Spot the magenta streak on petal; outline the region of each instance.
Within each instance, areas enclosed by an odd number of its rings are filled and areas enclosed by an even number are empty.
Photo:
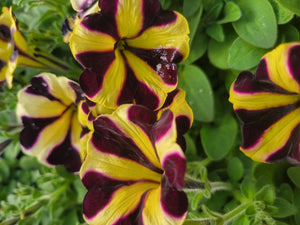
[[[184,185],[184,179],[186,168],[186,159],[177,153],[172,153],[168,155],[167,154],[164,158],[164,160],[162,163],[162,168],[164,169],[165,173],[164,175],[168,178],[169,182],[177,189],[181,191]]]
[[[188,207],[188,200],[186,195],[183,191],[179,191],[173,186],[169,182],[168,178],[165,176],[162,177],[161,186],[161,197],[160,202],[163,209],[166,214],[171,216],[171,217],[180,219],[186,214]]]
[[[81,161],[79,153],[79,149],[75,148],[71,140],[71,129],[73,128],[70,128],[67,133],[63,141],[53,148],[50,153],[49,153],[47,158],[47,162],[52,165],[64,165],[69,172],[78,172],[81,166]]]
[[[89,219],[93,219],[99,212],[107,206],[112,199],[114,192],[126,185],[126,186],[131,185],[135,183],[135,181],[123,181],[110,178],[104,174],[99,173],[94,171],[87,171],[82,178],[82,182],[88,191],[83,201],[83,212],[85,216]]]
[[[153,132],[155,140],[155,142],[157,142],[161,140],[164,136],[168,134],[168,133],[172,128],[174,116],[172,112],[169,110],[167,110],[163,112],[159,120],[154,124],[153,128]]]
[[[99,151],[117,156],[118,157],[125,158],[133,161],[157,173],[162,174],[163,172],[161,169],[156,167],[144,154],[138,147],[135,143],[135,141],[129,137],[119,129],[117,125],[109,118],[104,116],[99,116],[94,122],[94,132],[91,138],[91,141],[95,148]],[[149,148],[153,148],[151,145]]]
[[[250,149],[254,147],[260,140],[261,136],[266,132],[267,132],[268,128],[274,124],[283,117],[297,108],[298,108],[298,103],[289,105],[269,109],[261,110],[255,110],[251,111],[245,110],[236,110],[237,115],[241,118],[242,122],[242,128],[243,138],[241,146],[244,150]]]
[[[20,136],[20,143],[26,150],[30,150],[36,143],[40,135],[43,131],[44,127],[45,128],[52,123],[60,118],[58,115],[58,117],[44,118],[31,118],[26,116],[22,116],[24,117],[21,117],[22,123],[24,125],[24,129],[21,131]]]
[[[288,61],[288,65],[289,71],[292,77],[298,84],[299,87],[300,85],[300,45],[296,45],[289,49],[288,56],[289,54]],[[298,94],[300,91],[300,90],[298,90]]]
[[[264,160],[267,162],[274,163],[279,162],[285,159],[289,159],[287,160],[294,164],[299,164],[300,162],[299,142],[299,137],[300,125],[298,124],[293,130],[290,135],[285,144],[278,149],[273,152],[270,156]]]

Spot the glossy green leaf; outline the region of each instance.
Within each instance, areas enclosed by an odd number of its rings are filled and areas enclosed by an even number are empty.
[[[240,19],[242,15],[241,11],[238,5],[231,1],[225,3],[224,11],[224,15],[225,15],[222,19],[217,22],[220,24],[222,24],[236,21]]]
[[[225,113],[218,124],[204,124],[200,131],[201,140],[204,150],[208,157],[212,158],[214,160],[219,160],[225,157],[229,153],[232,148],[235,141],[238,129],[238,125],[236,121],[229,113]]]
[[[190,36],[190,43],[193,42],[195,34],[196,34],[197,30],[198,27],[200,22],[203,11],[203,9],[202,5],[199,5],[198,10],[194,13],[192,14],[187,11],[186,14],[183,14],[186,18],[187,19],[190,31],[189,38]]]
[[[226,34],[225,39],[223,42],[219,42],[213,39],[210,39],[208,46],[208,57],[211,63],[218,68],[222,69],[226,69],[230,68],[228,64],[229,51],[232,45],[232,44],[237,37],[237,35],[233,32],[229,33],[231,34]]]
[[[241,38],[237,38],[233,43],[229,51],[228,60],[229,67],[233,69],[240,70],[245,70],[250,69],[257,66],[257,65],[261,58],[268,50],[262,48],[258,48],[248,43],[242,39]]]
[[[217,41],[222,42],[223,42],[225,38],[224,31],[222,25],[221,25],[217,23],[213,23],[213,24],[207,27],[206,32],[209,36]]]
[[[279,30],[280,34],[279,39],[281,43],[292,42],[299,41],[300,38],[299,31],[296,27],[291,24],[287,24],[285,25],[280,27]]]
[[[274,187],[271,185],[266,185],[260,189],[255,195],[255,199],[258,200],[264,201],[265,202],[271,204],[273,203],[276,197],[276,195]]]
[[[205,122],[209,122],[213,120],[214,116],[214,105],[213,94],[212,89],[210,83],[205,74],[199,67],[192,65],[185,65],[178,76],[179,81],[178,83],[179,87],[180,87],[186,91],[186,99],[193,111],[194,115],[194,119],[200,121]]]
[[[237,0],[236,3],[242,10],[242,16],[237,22],[233,22],[233,26],[236,31],[241,38],[247,42],[257,47],[262,48],[269,48],[273,47],[277,39],[277,26],[276,17],[272,7],[268,0]]]
[[[293,183],[299,188],[300,188],[300,167],[290,167],[287,171],[288,176]]]
[[[202,5],[201,1],[189,0],[184,0],[183,3],[183,14],[186,16],[191,16],[199,10],[201,5]]]
[[[294,13],[289,10],[285,8],[276,0],[269,0],[274,10],[276,17],[278,25],[279,24],[285,24],[289,22],[294,16]]]
[[[298,15],[299,17],[300,15],[300,0],[277,0],[282,6]]]
[[[297,209],[300,209],[300,190],[299,188],[295,188],[295,192],[294,195],[295,193],[294,203]],[[295,216],[295,220],[297,225],[300,224],[300,210],[298,210]]]
[[[208,22],[212,22],[216,21],[216,20],[219,16],[222,11],[224,3],[222,2],[224,1],[217,1],[210,7],[209,7],[207,12],[206,17],[208,21]]]
[[[248,178],[245,178],[242,182],[240,187],[241,189],[242,194],[249,199],[251,199],[252,200],[255,195],[256,191],[255,184],[253,180],[247,177]]]

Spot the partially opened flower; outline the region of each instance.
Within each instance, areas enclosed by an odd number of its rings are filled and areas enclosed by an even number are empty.
[[[50,166],[59,165],[64,165],[69,172],[78,172],[82,161],[79,154],[80,148],[79,142],[80,138],[81,128],[78,118],[77,111],[77,105],[83,98],[83,94],[78,84],[64,77],[58,77],[49,73],[44,73],[33,77],[30,85],[21,90],[18,94],[17,115],[24,127],[20,135],[20,141],[23,151],[29,155],[36,156],[40,162]]]
[[[135,103],[144,105],[152,109],[158,109],[163,105],[168,93],[174,90],[177,84],[177,68],[176,64],[186,58],[189,52],[188,38],[189,28],[186,20],[180,13],[173,11],[163,11],[158,0],[99,0],[100,12],[85,16],[79,24],[74,27],[74,30],[70,38],[70,47],[74,56],[85,69],[80,78],[80,84],[87,97],[96,102],[110,108],[115,108],[120,105],[126,103]]]
[[[293,163],[300,164],[299,132],[300,134],[300,103],[300,43],[289,43],[287,44],[282,44],[278,47],[264,56],[261,60],[257,68],[255,75],[247,71],[242,72],[232,86],[230,92],[230,100],[233,104],[234,109],[242,121],[242,125],[243,139],[241,149],[246,155],[257,161],[266,162],[276,162],[285,159]]]
[[[87,156],[81,168],[80,175],[83,183],[88,191],[83,202],[83,209],[84,217],[89,224],[104,224],[108,225],[115,224],[129,224],[133,225],[142,224],[148,225],[159,224],[182,224],[186,216],[188,204],[186,195],[182,190],[184,183],[184,176],[186,168],[186,161],[182,150],[176,142],[176,126],[174,114],[170,110],[166,110],[156,122],[156,114],[142,106],[134,105],[123,105],[110,115],[101,115],[94,122],[94,131],[88,143],[88,151]]]
[[[59,60],[33,46],[28,46],[27,42],[22,34],[19,30],[14,16],[11,8],[3,7],[2,9],[2,13],[0,16],[0,81],[6,80],[9,87],[12,87],[13,73],[17,66],[28,66],[32,67],[52,69],[57,70],[66,70],[69,68]]]

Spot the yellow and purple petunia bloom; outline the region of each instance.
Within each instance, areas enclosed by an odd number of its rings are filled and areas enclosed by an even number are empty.
[[[80,168],[82,160],[80,156],[80,140],[81,126],[78,119],[77,106],[84,97],[83,93],[78,84],[64,77],[58,77],[49,73],[44,73],[34,76],[31,80],[31,84],[27,86],[18,93],[17,115],[24,127],[20,134],[20,143],[24,152],[29,155],[37,157],[40,162],[49,166],[64,165],[69,172],[78,172]]]
[[[179,88],[169,93],[163,106],[158,110],[154,112],[158,120],[163,112],[170,108],[175,117],[177,132],[177,142],[185,152],[186,146],[185,140],[183,135],[191,128],[193,121],[193,113],[191,109],[185,99],[185,91]],[[79,104],[78,112],[80,124],[82,125],[81,142],[81,150],[82,158],[84,158],[86,154],[86,143],[90,135],[93,130],[93,122],[99,115],[106,114],[111,114],[114,110],[110,109],[86,99]]]
[[[52,69],[57,70],[65,70],[69,69],[67,66],[48,54],[44,53],[39,49],[35,47],[28,45],[24,37],[18,28],[16,20],[12,12],[12,8],[2,7],[2,13],[0,16],[0,82],[5,80],[10,88],[12,87],[13,73],[17,66],[28,66],[32,67]]]
[[[186,166],[186,160],[183,151],[176,142],[177,135],[175,117],[171,110],[165,110],[157,121],[157,114],[141,105],[126,104],[119,107],[110,115],[100,115],[93,123],[94,131],[88,142],[88,152],[80,171],[82,181],[88,191],[83,202],[83,211],[85,220],[91,225],[106,224],[150,225],[157,224],[165,225],[169,224],[178,225],[183,223],[187,212],[188,204],[186,194],[182,191]]]
[[[300,164],[300,147],[299,143],[300,125],[300,49],[300,43],[293,43],[281,44],[275,49],[265,55],[261,60],[254,75],[251,72],[245,71],[241,73],[233,84],[230,91],[230,100],[233,104],[234,110],[240,118],[242,122],[242,126],[243,140],[240,148],[244,153],[255,161],[268,162],[278,162],[286,159],[292,163]]]
[[[158,0],[100,0],[99,5],[100,11],[96,13],[85,16],[75,27],[70,38],[70,47],[73,54],[77,60],[85,69],[80,78],[79,82],[83,90],[89,99],[102,105],[109,108],[115,108],[121,104],[132,103],[144,105],[151,109],[158,109],[163,105],[168,93],[174,90],[177,84],[177,63],[183,60],[188,56],[189,50],[189,30],[187,21],[182,15],[174,11],[163,11]]]

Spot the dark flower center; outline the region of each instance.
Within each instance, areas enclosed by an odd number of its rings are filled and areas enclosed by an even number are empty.
[[[114,49],[116,50],[117,49],[121,51],[128,49],[126,48],[128,47],[125,39],[122,39],[118,40],[115,44]]]

